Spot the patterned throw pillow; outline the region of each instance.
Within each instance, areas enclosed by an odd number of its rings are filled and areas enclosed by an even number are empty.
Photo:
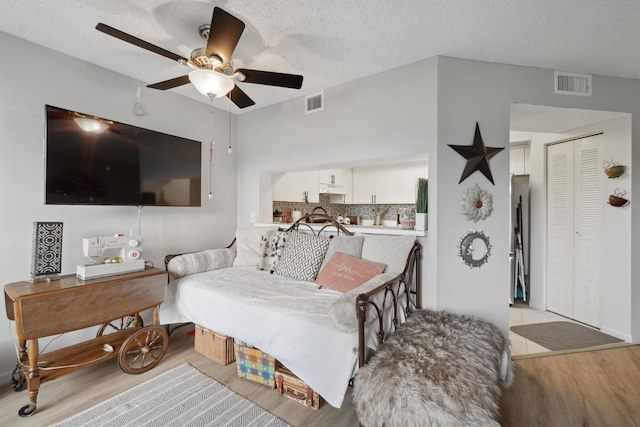
[[[283,253],[276,267],[275,273],[281,275],[297,280],[313,282],[315,280],[328,248],[330,242],[329,238],[296,232],[291,232]]]
[[[270,230],[262,235],[259,252],[258,265],[258,269],[263,270],[267,270],[273,273],[275,270],[278,262],[284,250],[287,239],[288,233],[282,231]]]
[[[256,227],[236,230],[236,251],[237,253],[233,263],[233,267],[238,267],[257,266],[258,252],[260,245],[262,235],[269,230],[277,230],[278,226],[274,226],[270,227]]]
[[[384,272],[386,264],[366,260],[346,254],[337,251],[329,260],[319,274],[316,281],[319,285],[344,293],[349,291],[358,287],[372,278]]]

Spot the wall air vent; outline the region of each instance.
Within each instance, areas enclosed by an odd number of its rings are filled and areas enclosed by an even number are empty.
[[[592,96],[592,76],[588,75],[562,72],[554,72],[554,93],[559,94],[586,96]]]
[[[305,96],[305,114],[315,113],[324,110],[324,92],[317,93]]]

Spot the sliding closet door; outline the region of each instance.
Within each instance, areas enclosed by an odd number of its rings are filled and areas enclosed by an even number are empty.
[[[603,179],[602,165],[602,135],[590,137],[558,144],[548,147],[547,154],[548,170],[547,174],[548,192],[547,196],[548,212],[547,305],[549,310],[593,326],[599,326],[599,286],[600,280],[602,236],[601,228],[602,208],[604,201],[601,189],[601,183]]]

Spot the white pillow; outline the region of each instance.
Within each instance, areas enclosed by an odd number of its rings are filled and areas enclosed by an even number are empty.
[[[362,250],[362,258],[364,259],[387,264],[387,268],[384,273],[391,273],[400,274],[404,269],[408,255],[415,242],[415,236],[408,235],[404,236],[359,234],[364,236],[364,240]]]
[[[277,264],[284,250],[285,245],[288,238],[288,232],[282,231],[268,230],[262,237],[259,250],[258,269],[273,272],[275,271]]]
[[[337,252],[343,253],[349,255],[359,258],[361,258],[362,249],[364,238],[363,236],[345,236],[339,235],[332,238],[326,254],[321,266],[321,271],[327,263],[330,258]]]
[[[263,235],[272,230],[278,230],[277,226],[272,227],[257,227],[246,229],[240,229],[236,231],[236,247],[237,255],[233,262],[234,267],[258,266],[259,250],[261,241]]]
[[[180,255],[173,258],[168,262],[167,269],[173,278],[177,278],[201,272],[222,268],[231,267],[235,256],[235,250],[225,248],[223,249],[214,249]]]

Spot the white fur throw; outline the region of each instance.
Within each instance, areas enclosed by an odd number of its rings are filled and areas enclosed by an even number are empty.
[[[236,256],[235,250],[226,248],[224,249],[214,249],[180,255],[175,257],[170,260],[167,266],[168,272],[175,278],[206,271],[222,268],[231,267]]]
[[[390,273],[383,273],[374,277],[360,286],[341,295],[331,306],[329,312],[329,317],[333,324],[340,330],[344,332],[354,332],[358,330],[358,321],[356,313],[356,299],[359,294],[369,291],[396,277],[396,274]],[[367,306],[367,321],[369,322],[377,317],[376,312],[372,305]],[[382,300],[385,297],[384,292],[374,295],[374,301],[380,307]],[[387,306],[392,302],[389,296],[387,302]]]
[[[500,380],[501,362],[504,354],[508,354],[509,342],[494,325],[472,317],[418,309],[380,348],[367,365],[359,370],[355,380],[353,397],[358,417],[363,426],[403,426],[474,427],[499,426],[497,420],[502,386],[509,386],[512,380],[512,366],[510,362],[505,381]]]

